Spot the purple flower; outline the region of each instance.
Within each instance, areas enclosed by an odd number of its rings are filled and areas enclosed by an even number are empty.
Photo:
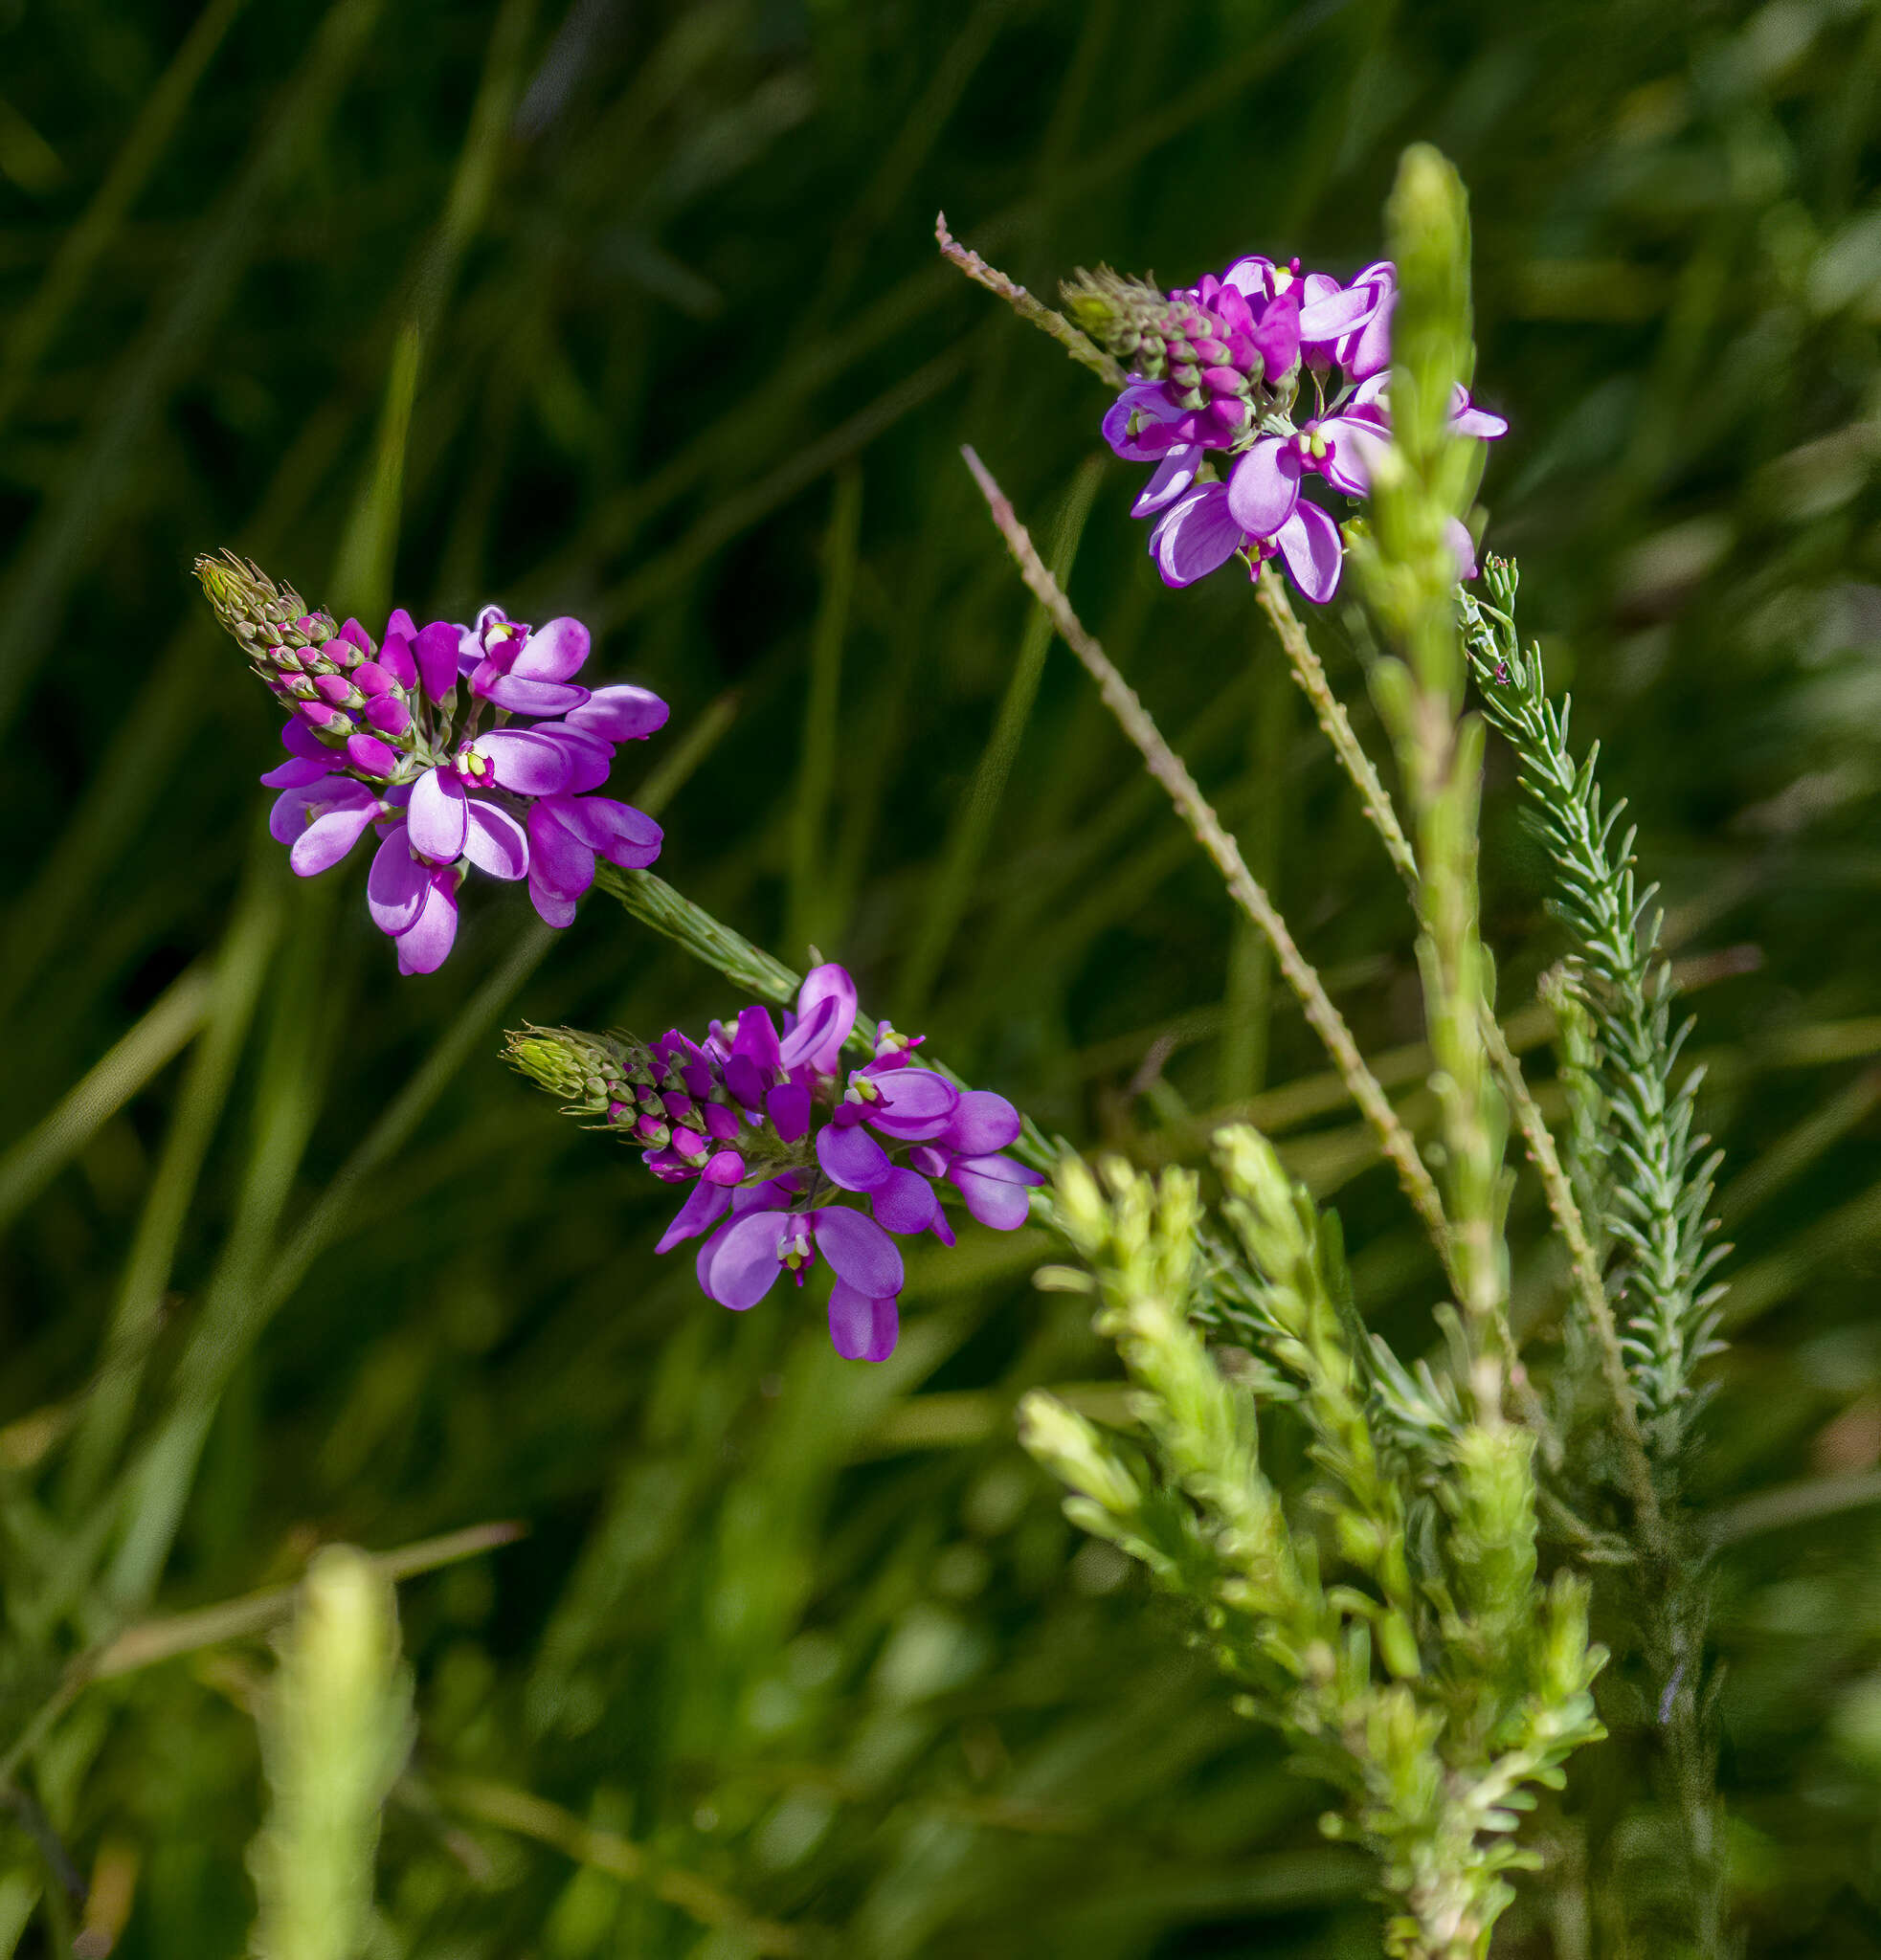
[[[517,1065],[642,1146],[642,1162],[662,1180],[692,1186],[655,1249],[662,1254],[704,1235],[695,1268],[706,1296],[739,1312],[755,1304],[786,1271],[800,1284],[820,1257],[831,1268],[830,1337],[845,1357],[880,1360],[894,1349],[903,1267],[892,1238],[929,1234],[950,1248],[955,1237],[935,1181],[951,1182],[972,1216],[1001,1231],[1015,1229],[1028,1215],[1027,1190],[1043,1178],[1003,1153],[1022,1128],[1014,1105],[990,1091],[963,1090],[913,1058],[922,1037],[902,1036],[885,1021],[877,1030],[874,1057],[843,1078],[841,1054],[857,1024],[857,992],[848,972],[831,962],[807,974],[781,1026],[766,1007],[747,1006],[729,1025],[713,1022],[703,1043],[674,1030],[651,1044],[536,1031],[511,1039]],[[412,874],[400,871],[394,896],[415,928],[424,900]],[[410,823],[389,829],[384,854],[404,835]]]
[[[377,925],[395,940],[401,972],[432,972],[448,954],[455,936],[458,890],[470,868],[526,888],[539,914],[553,926],[569,924],[601,858],[625,868],[645,868],[658,858],[663,835],[658,823],[630,805],[603,795],[618,743],[648,737],[667,720],[666,704],[646,689],[623,683],[589,690],[574,679],[590,652],[589,631],[573,618],[556,618],[538,631],[489,606],[470,627],[437,620],[420,629],[406,611],[393,612],[378,648],[355,620],[336,629],[324,615],[303,615],[256,657],[263,674],[293,711],[281,736],[290,758],[261,779],[280,791],[270,823],[298,875],[312,876],[339,862],[370,827],[382,839],[369,878],[369,909]]]
[[[1344,545],[1336,518],[1302,494],[1304,479],[1315,475],[1332,490],[1357,500],[1370,495],[1375,449],[1389,440],[1390,322],[1397,296],[1395,268],[1386,261],[1369,266],[1345,284],[1325,274],[1251,256],[1169,298],[1169,319],[1158,328],[1171,360],[1166,378],[1133,380],[1104,416],[1103,434],[1117,456],[1154,466],[1131,513],[1153,521],[1150,551],[1166,584],[1185,587],[1239,556],[1252,572],[1276,556],[1300,592],[1317,604],[1331,599],[1339,585]],[[1450,421],[1457,434],[1489,440],[1507,433],[1504,419],[1477,408],[1459,388]],[[1224,368],[1196,367],[1202,358],[1228,364],[1240,380],[1231,391]],[[1473,550],[1459,550],[1460,576],[1473,576]],[[1216,337],[1204,345],[1193,339],[1198,318]],[[1180,331],[1188,366],[1175,365]],[[1233,418],[1218,413],[1232,394]]]

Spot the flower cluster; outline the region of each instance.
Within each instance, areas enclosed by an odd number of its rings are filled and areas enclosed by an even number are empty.
[[[1353,499],[1370,494],[1370,456],[1389,437],[1390,323],[1397,298],[1395,267],[1387,261],[1368,266],[1345,285],[1328,275],[1248,256],[1194,287],[1167,293],[1111,273],[1081,274],[1064,289],[1076,322],[1132,367],[1134,377],[1103,418],[1103,434],[1119,457],[1156,465],[1131,514],[1155,519],[1149,548],[1166,584],[1185,587],[1241,554],[1251,573],[1275,555],[1304,595],[1322,604],[1337,590],[1345,546],[1334,516],[1302,492],[1310,477]],[[1480,409],[1459,389],[1451,418],[1458,433],[1488,440],[1507,432],[1505,420]],[[1453,532],[1461,576],[1474,575],[1473,546],[1461,523]]]
[[[666,722],[667,705],[644,688],[623,684],[589,689],[575,680],[591,651],[588,628],[565,616],[535,630],[487,606],[470,626],[437,620],[419,629],[408,612],[394,610],[377,645],[355,619],[340,625],[245,562],[227,556],[197,561],[196,573],[218,616],[290,714],[280,735],[289,759],[259,779],[280,791],[270,825],[299,876],[314,876],[342,860],[370,828],[380,839],[367,880],[372,921],[394,941],[401,973],[433,972],[448,955],[457,931],[457,892],[470,866],[503,880],[523,880],[545,922],[565,926],[593,879],[597,857],[630,869],[651,865],[662,845],[661,826],[636,808],[602,795],[618,743],[650,735]]]
[[[872,1059],[843,1075],[842,1052],[858,1018],[855,984],[840,966],[813,969],[781,1030],[764,1006],[747,1006],[729,1027],[714,1021],[703,1044],[674,1030],[655,1042],[534,1028],[509,1037],[513,1064],[570,1105],[640,1146],[646,1166],[665,1181],[694,1186],[656,1248],[658,1252],[708,1233],[695,1261],[706,1296],[739,1312],[757,1304],[785,1272],[800,1286],[820,1255],[832,1270],[829,1333],[844,1358],[882,1361],[896,1346],[904,1268],[893,1238],[930,1232],[946,1245],[955,1242],[935,1182],[951,1183],[974,1219],[997,1230],[1015,1230],[1028,1216],[1028,1190],[1042,1176],[1003,1152],[1019,1137],[1021,1121],[1010,1102],[989,1091],[962,1090],[913,1058],[921,1041],[880,1024]]]

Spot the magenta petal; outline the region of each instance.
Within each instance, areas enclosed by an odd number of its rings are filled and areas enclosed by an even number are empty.
[[[746,1311],[764,1298],[783,1269],[777,1253],[791,1214],[771,1209],[746,1213],[709,1240],[699,1255],[698,1271],[702,1287],[711,1299],[735,1311]]]
[[[991,1091],[975,1090],[961,1094],[952,1120],[936,1141],[944,1147],[967,1157],[986,1156],[1002,1150],[1019,1137],[1022,1124],[1012,1102]]]
[[[1190,490],[1163,514],[1151,535],[1151,549],[1165,584],[1178,588],[1188,586],[1225,563],[1244,542],[1244,534],[1228,510],[1226,487],[1216,482]]]
[[[588,699],[587,689],[565,683],[506,675],[486,658],[472,674],[472,691],[506,710],[537,717],[559,716],[583,704]]]
[[[1160,384],[1137,383],[1126,387],[1102,418],[1102,434],[1116,454],[1125,460],[1143,461],[1157,458],[1167,447],[1167,436],[1154,434],[1160,426],[1176,420],[1181,413]]]
[[[735,1149],[722,1148],[711,1155],[701,1171],[702,1182],[720,1188],[728,1188],[737,1185],[745,1174],[746,1167],[744,1157]]]
[[[571,771],[569,754],[551,738],[534,730],[500,729],[483,734],[474,745],[473,751],[489,762],[493,780],[501,787],[521,794],[536,796],[557,793],[567,788]]]
[[[399,936],[414,923],[429,884],[429,874],[410,852],[405,827],[401,824],[383,840],[374,856],[367,882],[369,911],[377,928],[391,936]]]
[[[766,1107],[767,1098],[764,1074],[749,1056],[733,1054],[724,1064],[727,1087],[735,1100],[748,1109],[757,1113]]]
[[[567,893],[541,881],[533,864],[529,873],[528,891],[531,903],[546,924],[558,928],[566,928],[575,918],[578,894]]]
[[[408,824],[413,851],[441,863],[454,863],[463,851],[467,828],[467,795],[455,771],[437,767],[415,779],[408,811]]]
[[[1276,536],[1279,549],[1293,581],[1304,596],[1316,603],[1327,603],[1338,588],[1344,547],[1337,524],[1330,514],[1315,504],[1303,501]]]
[[[891,1175],[890,1161],[882,1147],[860,1125],[846,1128],[827,1125],[817,1135],[816,1149],[818,1164],[832,1182],[841,1189],[859,1192],[872,1192]]]
[[[592,640],[587,627],[573,618],[562,616],[550,620],[529,635],[510,665],[510,673],[519,678],[550,682],[566,681],[581,668],[589,655]]]
[[[664,835],[658,822],[633,807],[606,797],[591,795],[580,797],[557,797],[552,805],[555,818],[581,844],[616,864],[628,868],[643,868],[657,859]]]
[[[397,752],[377,737],[356,732],[347,739],[345,746],[349,764],[364,774],[381,777],[389,776],[397,768],[400,757]]]
[[[656,1254],[664,1254],[680,1243],[706,1230],[728,1211],[731,1201],[730,1192],[723,1186],[702,1183],[695,1186],[654,1248]]]
[[[1233,289],[1247,299],[1259,298],[1264,301],[1271,297],[1274,287],[1275,267],[1272,260],[1264,256],[1250,256],[1236,261],[1221,277],[1222,285]]]
[[[1138,518],[1148,517],[1160,510],[1189,488],[1195,478],[1203,455],[1200,444],[1179,444],[1171,447],[1131,507],[1131,516]]]
[[[738,1017],[730,1052],[748,1058],[759,1071],[772,1071],[780,1067],[780,1038],[774,1022],[767,1008],[754,1004],[744,1009]]]
[[[1261,437],[1236,465],[1227,485],[1227,507],[1242,530],[1260,539],[1273,536],[1288,520],[1298,501],[1302,461],[1293,447],[1279,436]]]
[[[898,1339],[898,1307],[894,1298],[872,1299],[839,1279],[832,1289],[828,1311],[830,1337],[836,1350],[843,1359],[881,1363],[892,1354]]]
[[[1378,423],[1367,417],[1342,415],[1325,418],[1315,426],[1332,447],[1322,466],[1323,475],[1338,489],[1356,498],[1370,495],[1371,476],[1365,447],[1385,437]]]
[[[991,1229],[1011,1231],[1024,1224],[1030,1213],[1026,1186],[989,1173],[984,1160],[957,1160],[949,1174],[975,1220]]]
[[[412,653],[424,692],[434,701],[440,702],[455,688],[459,674],[459,655],[462,630],[458,625],[443,621],[434,621],[426,626],[412,642]]]
[[[473,865],[494,878],[512,881],[526,877],[529,859],[528,842],[523,824],[512,814],[477,797],[468,798],[467,822],[463,854]]]
[[[1328,341],[1358,327],[1377,309],[1378,296],[1375,289],[1341,288],[1322,275],[1312,275],[1307,278],[1307,298],[1300,310],[1299,328],[1302,339],[1314,342]]]
[[[1453,389],[1449,420],[1451,433],[1479,439],[1496,439],[1508,433],[1509,425],[1506,419],[1474,404],[1466,389],[1460,383]]]
[[[796,1083],[782,1083],[772,1089],[765,1098],[764,1106],[769,1120],[782,1141],[789,1143],[799,1141],[808,1131],[812,1107],[812,1099],[807,1089]]]
[[[567,761],[569,771],[564,793],[578,794],[599,788],[607,781],[614,758],[613,746],[599,736],[571,725],[565,721],[539,724],[530,732],[554,744]]]
[[[1453,518],[1446,521],[1445,533],[1455,560],[1457,579],[1461,582],[1476,578],[1478,571],[1474,541],[1467,527],[1461,519]]]
[[[666,702],[647,689],[623,682],[593,689],[587,702],[570,712],[566,718],[571,724],[611,743],[646,738],[666,724],[670,711]]]
[[[324,748],[320,758],[294,756],[259,777],[261,786],[285,790],[301,790],[318,782],[329,774],[333,758],[331,752]],[[289,841],[276,831],[277,841]]]
[[[366,791],[359,801],[332,804],[321,810],[292,842],[289,860],[293,873],[302,878],[317,875],[342,860],[362,836],[376,812],[376,800]]]
[[[787,1069],[807,1061],[818,1074],[836,1074],[842,1046],[853,1030],[857,1010],[857,991],[853,979],[840,965],[829,961],[811,969],[802,982],[797,998],[798,1025],[784,1041],[782,1062]],[[825,1000],[835,1003],[827,1019],[818,1023],[817,1010]],[[806,1036],[807,1024],[817,1024],[818,1032]]]
[[[889,1232],[901,1236],[910,1236],[928,1230],[943,1217],[939,1201],[928,1180],[911,1169],[889,1168],[879,1186],[869,1193],[872,1212],[877,1222]]]
[[[458,911],[454,880],[445,873],[431,874],[414,921],[395,941],[399,970],[406,975],[431,973],[443,964],[453,946],[458,925]]]
[[[305,759],[324,759],[329,768],[332,762],[332,749],[300,721],[291,720],[281,726],[280,737],[283,746],[291,754]]]
[[[838,1277],[876,1300],[898,1294],[905,1281],[901,1255],[882,1228],[857,1211],[834,1206],[819,1208],[811,1214],[815,1242]]]

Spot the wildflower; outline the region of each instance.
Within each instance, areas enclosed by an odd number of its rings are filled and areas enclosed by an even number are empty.
[[[621,683],[591,690],[574,679],[592,650],[587,627],[564,616],[537,630],[487,606],[470,626],[437,620],[420,628],[404,609],[392,612],[378,645],[354,619],[340,625],[250,565],[227,556],[197,561],[197,573],[219,618],[290,713],[280,737],[290,758],[261,779],[280,791],[270,822],[297,875],[313,876],[343,859],[369,828],[381,839],[367,881],[369,916],[395,942],[401,972],[430,972],[444,961],[456,937],[458,892],[470,868],[504,881],[526,881],[534,907],[550,925],[568,925],[602,858],[628,869],[650,866],[663,842],[660,826],[635,807],[602,795],[618,744],[651,735],[665,723],[667,706],[648,690]]]
[[[1396,267],[1378,261],[1348,281],[1249,256],[1192,287],[1166,294],[1106,270],[1078,276],[1064,288],[1072,315],[1118,355],[1131,357],[1136,374],[1105,414],[1102,433],[1117,456],[1155,466],[1132,505],[1132,516],[1153,520],[1149,549],[1166,584],[1184,587],[1239,556],[1254,575],[1265,559],[1276,558],[1303,595],[1318,604],[1330,600],[1338,588],[1345,546],[1337,518],[1304,492],[1310,478],[1353,500],[1370,495],[1370,448],[1389,441],[1390,320],[1397,301]],[[1458,434],[1492,440],[1509,426],[1458,390],[1450,424]],[[1473,548],[1458,548],[1459,577],[1474,576]]]
[[[703,1292],[733,1311],[749,1310],[786,1274],[800,1287],[820,1259],[832,1270],[829,1334],[847,1359],[884,1360],[896,1345],[904,1267],[894,1239],[929,1233],[950,1248],[956,1239],[935,1183],[951,1183],[971,1216],[997,1230],[1023,1224],[1040,1173],[1004,1154],[1022,1127],[1013,1104],[991,1091],[962,1090],[913,1058],[922,1040],[879,1024],[873,1058],[844,1075],[842,1055],[857,1023],[857,990],[842,967],[825,963],[807,975],[781,1028],[764,1006],[747,1006],[729,1026],[713,1022],[703,1043],[674,1030],[654,1042],[535,1028],[510,1037],[510,1059],[542,1085],[641,1147],[643,1163],[661,1180],[692,1186],[655,1249],[661,1254],[703,1236],[694,1266]]]

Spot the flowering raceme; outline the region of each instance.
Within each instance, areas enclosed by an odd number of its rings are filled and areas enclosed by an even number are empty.
[[[962,1090],[913,1058],[923,1037],[906,1037],[881,1023],[872,1059],[844,1076],[841,1056],[858,1017],[855,983],[840,965],[813,969],[781,1030],[764,1006],[747,1006],[728,1027],[714,1021],[702,1044],[674,1030],[655,1042],[535,1027],[510,1036],[509,1058],[535,1081],[642,1147],[642,1161],[661,1179],[693,1186],[655,1250],[706,1235],[695,1258],[699,1282],[708,1297],[738,1312],[757,1304],[785,1272],[800,1286],[819,1256],[832,1269],[829,1329],[836,1350],[848,1359],[885,1360],[897,1344],[904,1267],[893,1237],[931,1233],[947,1246],[955,1242],[935,1182],[951,1183],[973,1218],[996,1230],[1014,1230],[1028,1217],[1028,1188],[1043,1182],[1041,1175],[1004,1153],[1022,1127],[1014,1105],[991,1091]]]
[[[1302,491],[1310,477],[1355,500],[1370,494],[1371,455],[1389,438],[1390,320],[1397,301],[1396,270],[1388,261],[1368,266],[1345,285],[1329,276],[1250,256],[1191,288],[1167,293],[1107,271],[1080,275],[1064,289],[1072,318],[1119,358],[1131,361],[1134,376],[1103,418],[1103,434],[1119,457],[1156,465],[1131,514],[1155,520],[1149,547],[1166,585],[1187,586],[1241,554],[1252,574],[1276,556],[1298,590],[1318,604],[1331,599],[1339,584],[1344,546],[1335,517]],[[1457,433],[1487,439],[1506,434],[1506,421],[1476,407],[1461,388],[1451,409]],[[1466,528],[1453,531],[1461,576],[1474,575],[1474,553]]]
[[[447,958],[457,932],[457,892],[470,866],[507,882],[526,880],[531,902],[548,924],[568,925],[601,857],[625,868],[646,868],[660,855],[661,828],[635,807],[602,795],[617,744],[650,735],[666,722],[667,705],[644,688],[620,683],[591,690],[574,679],[591,651],[588,628],[566,616],[536,630],[486,606],[470,627],[436,620],[420,629],[405,610],[394,611],[377,646],[355,619],[342,625],[229,554],[197,561],[196,573],[221,622],[243,647],[258,674],[291,712],[280,737],[290,758],[259,779],[280,791],[270,824],[298,876],[314,876],[344,859],[369,828],[380,839],[367,880],[372,921],[394,941],[401,973],[430,973]]]

